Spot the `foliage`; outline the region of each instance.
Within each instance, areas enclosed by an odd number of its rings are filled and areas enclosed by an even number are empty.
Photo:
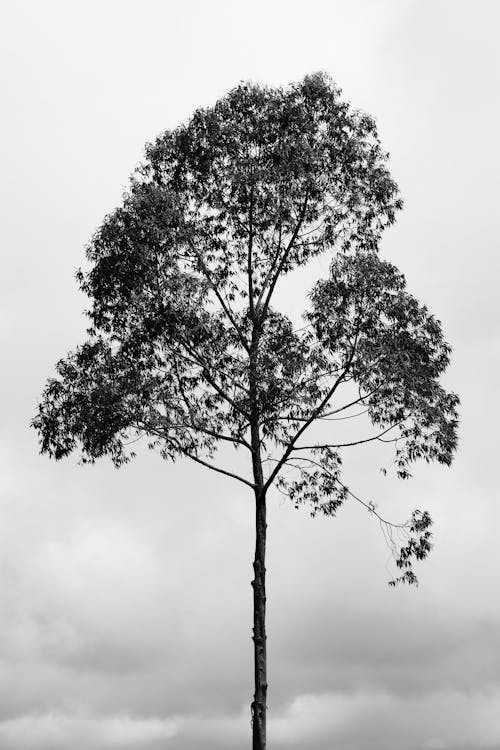
[[[59,460],[76,449],[85,463],[108,455],[118,467],[135,455],[129,445],[142,435],[167,460],[183,455],[265,493],[273,483],[297,505],[308,503],[313,511],[333,515],[351,493],[341,478],[343,444],[302,441],[310,426],[362,404],[377,433],[354,443],[393,441],[396,472],[402,478],[409,476],[409,464],[420,458],[449,464],[456,446],[457,396],[446,392],[437,380],[448,364],[450,347],[444,342],[440,324],[406,291],[404,277],[376,254],[381,236],[402,204],[389,173],[373,120],[340,100],[340,91],[326,75],[317,74],[283,90],[242,83],[211,108],[197,110],[190,120],[147,146],[145,161],[133,176],[121,206],[107,216],[86,250],[90,269],[77,273],[80,286],[91,299],[89,340],[57,364],[57,377],[49,381],[33,424],[40,434],[42,451]],[[294,330],[291,320],[272,306],[274,290],[283,277],[326,251],[332,256],[330,275],[313,288],[302,329]],[[413,541],[400,550],[398,565],[405,570],[403,580],[412,583],[411,558],[423,558],[430,548],[428,526],[414,519],[409,527]],[[218,447],[226,442],[249,453],[251,473],[243,476],[213,463]],[[340,396],[355,385],[357,393],[346,403]],[[261,465],[271,465],[265,477]]]

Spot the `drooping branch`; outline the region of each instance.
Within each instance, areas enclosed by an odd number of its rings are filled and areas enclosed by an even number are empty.
[[[317,469],[313,478],[313,487],[317,486],[317,474],[330,477],[334,486],[338,487],[342,497],[349,496],[364,507],[374,516],[378,519],[383,535],[396,563],[397,567],[403,570],[402,575],[388,582],[390,586],[395,586],[399,583],[407,583],[411,585],[418,585],[418,580],[412,569],[412,559],[419,560],[425,559],[432,548],[430,527],[433,521],[427,512],[415,509],[408,520],[402,523],[395,523],[388,520],[378,513],[376,504],[371,501],[367,502],[354,493],[340,480],[338,472],[333,473],[324,462],[318,461],[309,457],[298,457],[293,460],[287,459],[285,464],[298,471],[304,479],[294,486],[301,491],[311,477],[306,467],[295,462],[299,460]],[[333,502],[333,511],[342,503],[341,499]],[[398,533],[400,545],[396,544],[393,535],[394,531]],[[330,504],[326,505],[328,512],[331,513]],[[281,494],[288,494],[279,487]]]

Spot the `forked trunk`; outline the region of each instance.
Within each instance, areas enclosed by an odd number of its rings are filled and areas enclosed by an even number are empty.
[[[266,629],[265,618],[266,614],[265,565],[266,535],[267,526],[266,519],[266,500],[265,493],[261,491],[256,491],[256,541],[254,563],[254,578],[252,582],[253,592],[253,630],[255,689],[253,701],[251,705],[252,721],[252,750],[266,750],[266,725],[267,669],[266,638]]]

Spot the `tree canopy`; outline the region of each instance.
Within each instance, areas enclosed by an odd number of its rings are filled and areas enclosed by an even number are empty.
[[[42,437],[42,450],[59,459],[78,447],[85,462],[108,454],[118,466],[134,454],[126,446],[134,436],[146,433],[165,458],[183,454],[195,459],[212,458],[221,440],[246,447],[252,409],[257,415],[266,445],[288,449],[307,418],[323,417],[340,383],[355,380],[375,426],[399,428],[397,459],[399,476],[406,476],[408,463],[420,457],[449,463],[456,443],[456,396],[444,392],[437,380],[448,364],[449,347],[443,342],[440,324],[405,291],[404,277],[376,255],[383,228],[392,223],[401,204],[396,185],[389,174],[373,120],[341,101],[339,89],[324,74],[315,74],[284,90],[245,84],[238,86],[212,108],[197,110],[187,124],[165,133],[146,148],[146,159],[133,176],[121,206],[107,216],[86,250],[91,270],[77,273],[80,286],[91,298],[89,340],[57,365],[58,378],[49,381],[35,424]],[[325,251],[335,251],[329,278],[315,284],[302,331],[295,331],[290,320],[271,305],[276,284],[285,275]],[[252,338],[257,331],[260,344],[252,354]],[[249,375],[252,366],[255,374],[253,387]]]

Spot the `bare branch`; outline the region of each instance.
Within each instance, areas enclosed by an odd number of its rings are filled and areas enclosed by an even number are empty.
[[[179,446],[179,450],[187,457],[196,462],[216,472],[235,479],[248,486],[252,489],[255,489],[255,484],[240,476],[234,473],[216,466],[199,458],[185,449]]]
[[[377,440],[381,440],[381,437],[389,432],[389,431],[402,424],[400,421],[399,423],[392,425],[377,435],[373,436],[369,438],[351,442],[339,444],[325,444],[302,446],[296,446],[292,448],[293,451],[315,449],[350,447]],[[393,442],[391,440],[381,442]]]
[[[178,451],[195,462],[208,468],[216,472],[235,479],[248,486],[254,490],[255,485],[251,482],[237,474],[234,473],[216,466],[200,458],[181,445],[178,440],[171,436],[166,436],[153,429],[149,428],[148,431],[155,433],[159,437],[164,439],[174,445]]]

